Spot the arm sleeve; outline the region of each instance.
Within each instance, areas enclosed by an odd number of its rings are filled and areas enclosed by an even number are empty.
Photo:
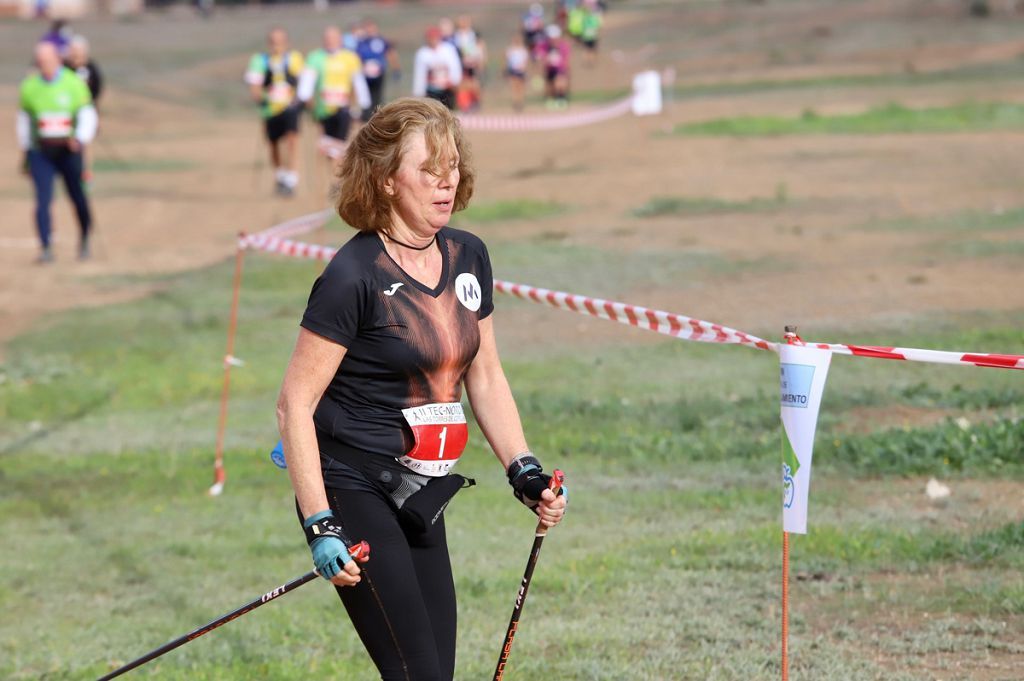
[[[88,144],[94,140],[98,125],[98,116],[95,107],[90,103],[79,109],[76,116],[76,121],[75,136],[82,145]]]
[[[19,148],[23,151],[27,151],[31,146],[31,118],[27,111],[21,108],[18,112],[16,122],[16,131]]]
[[[423,97],[426,93],[427,65],[427,59],[422,49],[416,52],[413,73],[412,96]]]
[[[315,69],[307,66],[302,72],[300,76],[297,91],[297,96],[300,101],[307,102],[313,97],[317,80],[317,73]]]
[[[348,348],[357,336],[366,308],[366,287],[362,281],[345,272],[341,262],[336,258],[316,281],[313,286],[301,324],[303,328],[334,341]]]
[[[479,319],[482,320],[490,316],[494,310],[493,299],[493,273],[488,251],[482,240],[480,243],[480,276],[479,280],[481,288],[481,306],[479,312]]]
[[[361,71],[357,71],[353,77],[353,87],[357,102],[361,110],[367,110],[371,107],[372,103],[368,87],[364,76]]]
[[[252,85],[262,85],[265,79],[263,61],[262,55],[256,54],[251,58],[244,76],[245,83]]]

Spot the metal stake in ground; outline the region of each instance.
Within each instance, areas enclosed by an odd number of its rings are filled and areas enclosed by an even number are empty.
[[[525,601],[535,567],[538,560],[542,544],[548,529],[539,521],[535,533],[535,537],[531,552],[524,574],[507,630],[503,645],[493,677],[493,681],[500,681],[503,677],[515,634],[516,634]],[[559,492],[564,481],[564,473],[556,469],[552,475],[549,487],[555,494]]]
[[[783,535],[782,570],[781,621],[781,681],[789,681],[789,657],[788,653],[789,617],[789,556],[790,552],[789,541],[789,533],[784,530]],[[789,344],[803,344],[797,333],[796,326],[787,325],[784,329],[785,333],[785,342]]]
[[[318,574],[315,570],[278,587],[243,606],[212,621],[148,653],[102,677],[97,681],[107,681],[134,669],[211,631],[317,578]],[[347,549],[352,558],[360,562],[368,560],[370,547],[364,540]]]
[[[245,251],[242,242],[246,238],[243,231],[239,236],[240,241],[236,251],[232,290],[232,299],[229,319],[227,347],[223,363],[223,381],[217,430],[214,469],[214,482],[208,492],[211,496],[218,496],[223,492],[226,476],[223,459],[225,431],[230,390],[230,378],[231,368],[238,362],[234,356],[234,346],[237,327],[241,280]]]

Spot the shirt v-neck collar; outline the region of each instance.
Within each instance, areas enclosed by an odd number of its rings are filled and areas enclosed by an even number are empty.
[[[444,291],[447,286],[449,275],[449,256],[447,243],[444,234],[446,228],[442,228],[435,236],[442,258],[442,267],[437,286],[433,288],[429,287],[405,271],[387,250],[381,235],[375,233],[374,237],[379,247],[405,279],[409,283],[422,292],[436,298]]]

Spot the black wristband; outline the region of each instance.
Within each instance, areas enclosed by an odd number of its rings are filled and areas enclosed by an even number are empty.
[[[347,548],[351,543],[346,536],[344,532],[333,516],[327,516],[314,522],[308,527],[303,526],[307,541],[307,544],[311,545],[318,539],[326,537],[334,537],[340,539]]]
[[[538,473],[544,472],[539,460],[530,453],[524,453],[513,459],[509,464],[507,471],[508,480],[510,485],[515,485],[515,480],[523,473],[527,471],[534,470]]]

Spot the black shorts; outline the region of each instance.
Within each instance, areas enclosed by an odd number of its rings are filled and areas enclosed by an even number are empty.
[[[560,69],[554,67],[547,67],[545,73],[545,77],[547,82],[551,83],[555,81],[562,73]]]
[[[506,77],[511,78],[522,80],[526,80],[526,74],[525,72],[512,69],[506,69],[505,73]]]
[[[347,139],[350,127],[351,119],[351,115],[348,107],[340,109],[332,115],[319,119],[324,135],[329,137],[343,141]]]
[[[288,134],[298,132],[299,128],[299,109],[290,107],[279,114],[265,119],[265,129],[267,138],[271,143],[276,142]]]
[[[454,89],[438,90],[434,90],[428,89],[426,95],[428,98],[435,99],[441,102],[450,110],[454,110],[456,103],[455,93]]]
[[[584,47],[591,51],[596,50],[597,46],[597,38],[588,40],[585,39],[581,40]]]

